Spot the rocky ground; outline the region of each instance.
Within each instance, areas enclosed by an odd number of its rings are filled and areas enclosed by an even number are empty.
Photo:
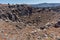
[[[60,40],[60,11],[57,12],[58,9],[59,11],[58,7],[54,8],[55,9],[51,8],[34,8],[28,5],[23,4],[25,5],[21,5],[15,4],[17,5],[13,5],[7,4],[9,5],[5,4],[0,4],[0,40]]]

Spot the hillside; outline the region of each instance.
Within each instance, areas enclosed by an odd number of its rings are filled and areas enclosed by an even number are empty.
[[[45,8],[41,7],[43,8],[37,7],[36,8],[31,6],[32,5],[21,4],[23,5],[15,4],[17,5],[4,4],[0,4],[0,40],[60,40],[60,30],[59,32],[60,28],[60,7],[59,6],[57,7],[45,7],[47,8],[43,7]]]

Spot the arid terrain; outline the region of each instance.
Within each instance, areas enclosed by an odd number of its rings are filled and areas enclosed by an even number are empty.
[[[23,4],[21,5],[17,4],[13,5],[12,3],[12,5],[8,4],[0,4],[0,40],[60,40],[60,7],[59,6],[55,7],[33,7],[29,5]]]

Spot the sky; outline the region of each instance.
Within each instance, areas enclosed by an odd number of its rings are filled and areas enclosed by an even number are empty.
[[[60,0],[0,0],[0,3],[5,4],[9,3],[12,4],[34,4],[45,3],[60,3]]]

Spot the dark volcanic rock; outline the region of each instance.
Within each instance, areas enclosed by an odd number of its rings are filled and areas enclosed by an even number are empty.
[[[58,21],[55,25],[55,26],[53,27],[58,28],[60,27],[60,21]]]

